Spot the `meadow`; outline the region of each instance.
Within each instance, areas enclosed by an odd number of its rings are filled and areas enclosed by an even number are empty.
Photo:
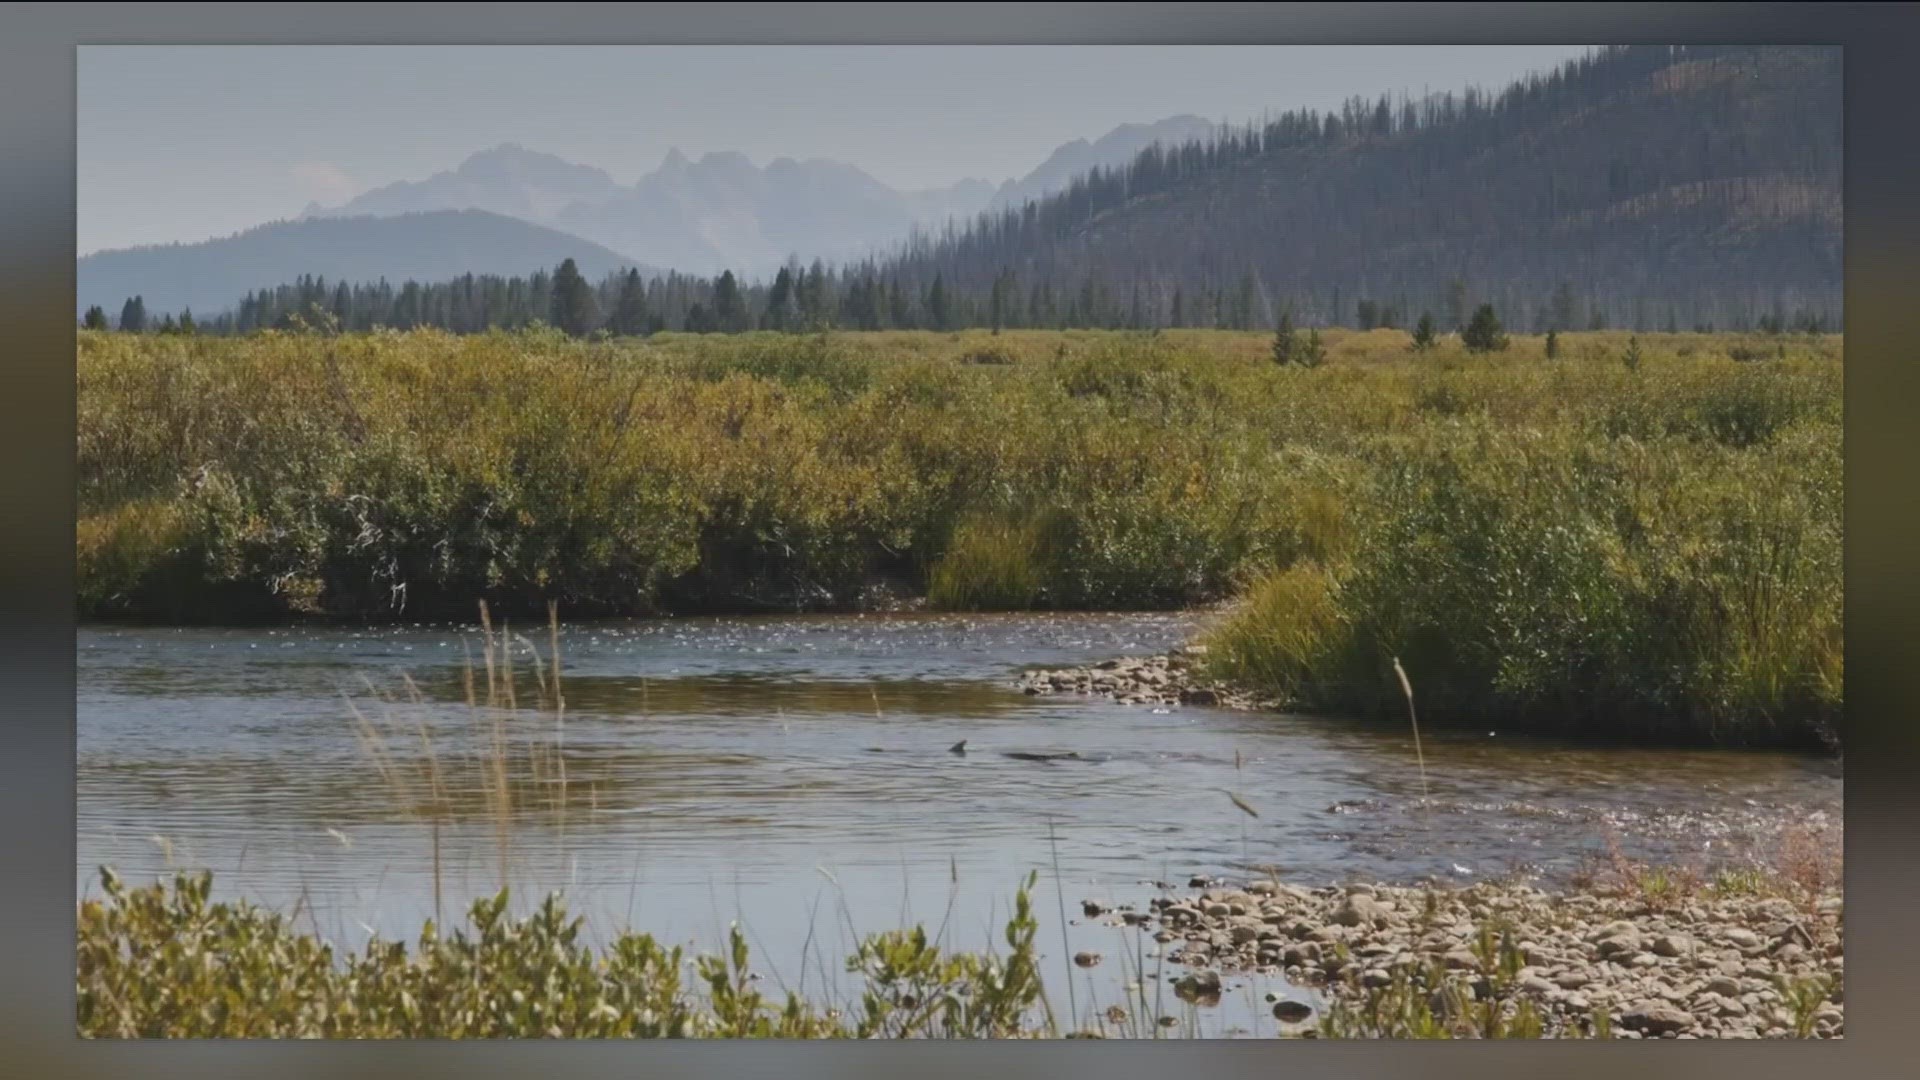
[[[543,612],[555,600],[568,615],[856,609],[918,603],[957,610],[1228,606],[1207,642],[1212,669],[1312,710],[1405,716],[1393,659],[1412,676],[1422,719],[1610,738],[1758,744],[1837,744],[1842,695],[1842,341],[1833,335],[1567,333],[1549,360],[1542,338],[1517,336],[1500,352],[1468,354],[1455,337],[1417,354],[1402,330],[1332,331],[1319,366],[1275,364],[1270,334],[1211,331],[754,334],[577,340],[549,331],[456,336],[424,331],[340,335],[270,332],[228,337],[81,332],[78,347],[78,597],[82,618],[207,622],[465,617],[478,597],[504,612]]]

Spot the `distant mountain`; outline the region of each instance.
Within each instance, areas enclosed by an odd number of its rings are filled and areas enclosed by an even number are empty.
[[[525,275],[573,258],[584,276],[593,281],[636,262],[603,246],[516,218],[478,210],[405,213],[397,216],[316,217],[269,224],[227,237],[194,244],[154,246],[99,252],[77,260],[77,311],[95,304],[114,314],[128,297],[140,295],[154,316],[191,307],[204,317],[232,308],[248,291],[295,281],[305,275],[358,282],[444,281],[465,274]]]
[[[440,172],[418,182],[398,182],[366,192],[335,208],[310,205],[302,216],[380,216],[444,210],[476,209],[550,225],[560,211],[573,203],[602,201],[613,197],[619,187],[607,173],[594,167],[572,163],[553,155],[528,150],[516,144],[508,143],[472,155],[456,169]]]
[[[936,234],[949,220],[963,225],[990,208],[1015,205],[1065,188],[1074,176],[1094,167],[1120,165],[1154,142],[1175,143],[1212,134],[1216,125],[1187,115],[1149,124],[1126,124],[1092,142],[1082,139],[1063,145],[1027,176],[997,185],[977,178],[922,191],[898,191],[854,166],[832,160],[779,158],[760,168],[739,152],[708,153],[695,162],[675,148],[658,169],[629,186],[617,185],[605,171],[509,143],[476,153],[455,169],[369,191],[335,208],[308,206],[305,217],[377,215],[474,208],[520,218],[582,236],[648,264],[706,276],[729,269],[748,277],[770,277],[789,258],[849,262],[891,250],[917,229]]]
[[[1074,178],[1097,167],[1106,168],[1128,164],[1151,145],[1177,146],[1194,141],[1209,141],[1218,134],[1221,126],[1193,115],[1179,115],[1149,124],[1123,124],[1093,142],[1078,139],[1058,147],[1046,161],[1019,180],[1009,180],[992,196],[991,206],[996,209],[1021,207],[1027,201],[1044,197],[1066,189]]]
[[[969,218],[986,208],[996,189],[981,179],[921,192],[897,192],[856,167],[828,160],[775,159],[762,169],[738,152],[708,153],[695,162],[675,149],[659,168],[629,187],[617,184],[604,171],[509,143],[474,154],[458,167],[417,182],[402,182],[375,189],[334,208],[308,207],[305,218],[481,208],[587,237],[647,264],[710,276],[728,269],[747,276],[771,276],[789,257],[835,261],[868,255],[903,240],[916,225],[936,226],[950,218]]]
[[[1585,322],[1596,312],[1618,325],[1731,324],[1783,309],[1841,315],[1842,92],[1840,50],[1830,47],[1620,46],[1603,49],[1495,93],[1476,91],[1413,102],[1356,100],[1337,113],[1298,112],[1199,142],[1155,150],[1044,200],[1030,216],[1009,210],[960,236],[909,246],[878,270],[915,290],[941,279],[950,295],[979,299],[1009,273],[1021,292],[1044,285],[1057,308],[1083,320],[1268,325],[1280,309],[1312,322],[1361,322],[1359,301],[1397,308],[1403,321],[1427,309],[1449,326],[1467,303],[1493,302],[1512,323]]]
[[[929,225],[937,225],[951,219],[967,220],[990,206],[998,191],[993,184],[983,179],[969,178],[945,187],[903,192],[904,196],[917,221]]]
[[[709,153],[694,162],[675,149],[659,168],[606,201],[571,205],[555,218],[556,225],[653,263],[689,273],[714,275],[728,269],[750,277],[768,277],[791,256],[832,261],[862,256],[905,237],[921,216],[942,212],[939,206],[918,210],[908,198],[855,167],[826,160],[775,159],[762,169],[738,152]]]

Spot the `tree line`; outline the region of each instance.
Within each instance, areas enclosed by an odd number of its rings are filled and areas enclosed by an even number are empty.
[[[1345,304],[1270,290],[1251,272],[1230,287],[1136,284],[1122,289],[1091,275],[1074,283],[1026,282],[1010,270],[995,276],[983,292],[950,287],[941,275],[916,288],[864,266],[842,271],[816,260],[809,268],[790,263],[770,283],[744,282],[730,271],[713,278],[670,273],[649,278],[632,269],[589,283],[569,259],[553,270],[522,276],[466,275],[447,282],[349,283],[308,276],[289,284],[249,292],[233,310],[209,317],[149,315],[140,297],[129,298],[116,320],[96,306],[81,321],[90,330],[227,333],[323,326],[345,331],[429,327],[461,334],[549,325],[573,334],[643,335],[660,332],[733,333],[755,330],[1184,329],[1268,330],[1281,326],[1413,329],[1421,313],[1447,332],[1464,330],[1483,293],[1459,279],[1449,285],[1436,312],[1405,296],[1384,298],[1362,295]],[[1631,305],[1622,319],[1562,281],[1541,296],[1510,298],[1496,305],[1514,327],[1538,333],[1584,329],[1821,331],[1840,328],[1820,309],[1754,305],[1717,320],[1687,320],[1683,303]]]

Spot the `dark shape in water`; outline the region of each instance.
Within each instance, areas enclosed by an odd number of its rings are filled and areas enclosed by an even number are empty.
[[[1174,987],[1176,996],[1184,1001],[1201,1005],[1218,1005],[1222,992],[1222,984],[1218,972],[1203,970],[1177,978]]]
[[[953,745],[949,749],[949,753],[962,756],[966,755],[967,740],[963,739]]]
[[[1303,1022],[1312,1015],[1312,1007],[1304,1003],[1286,999],[1277,1002],[1273,1007],[1273,1015],[1283,1023],[1293,1024]]]
[[[1081,755],[1074,751],[1062,752],[1036,752],[1011,751],[1003,752],[1003,756],[1016,760],[1046,762],[1065,760],[1082,760]]]

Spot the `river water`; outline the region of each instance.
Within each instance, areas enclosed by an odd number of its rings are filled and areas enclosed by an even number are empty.
[[[522,899],[559,888],[597,936],[630,925],[666,940],[712,949],[738,920],[766,986],[844,998],[851,984],[841,967],[855,935],[921,921],[960,949],[996,946],[1016,887],[1033,872],[1050,999],[1073,997],[1079,1014],[1120,1001],[1137,972],[1158,986],[1152,939],[1081,916],[1083,898],[1144,904],[1159,883],[1272,868],[1293,883],[1568,874],[1614,842],[1634,856],[1709,861],[1767,849],[1784,823],[1841,819],[1839,765],[1819,755],[1575,747],[1486,732],[1425,734],[1427,799],[1406,725],[1117,704],[1097,698],[1024,696],[1009,684],[1017,670],[1162,651],[1195,633],[1192,615],[891,615],[655,620],[562,627],[564,717],[537,709],[533,655],[550,653],[546,627],[512,628],[519,713],[493,728],[468,706],[463,671],[486,685],[478,630],[462,627],[222,629],[87,627],[78,636],[77,889],[97,893],[101,864],[139,882],[176,868],[214,870],[217,892],[275,905],[355,949],[373,933],[410,939],[439,904],[448,918],[506,881]],[[1255,996],[1282,986],[1233,980],[1221,1007],[1187,1015],[1210,1034],[1265,1033],[1276,1026]],[[481,777],[495,745],[523,778],[504,817]],[[418,811],[429,761],[443,793],[433,816]],[[1086,949],[1106,958],[1090,970],[1068,968],[1065,954]],[[1071,752],[1079,758],[1046,762],[1006,756]]]

